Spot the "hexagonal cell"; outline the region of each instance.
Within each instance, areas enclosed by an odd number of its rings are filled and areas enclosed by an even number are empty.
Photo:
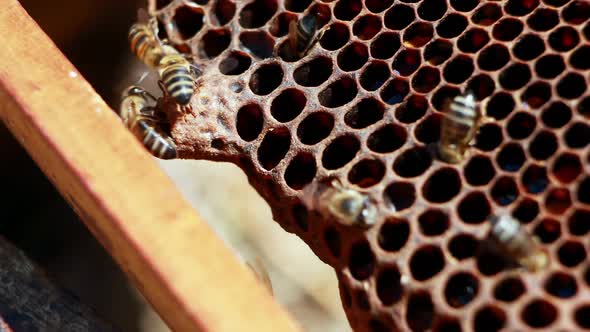
[[[582,122],[573,122],[566,131],[564,135],[565,141],[570,148],[577,149],[585,148],[590,142],[590,126]]]
[[[418,141],[425,144],[429,144],[434,143],[439,141],[440,137],[440,132],[442,117],[440,114],[430,114],[423,119],[415,128],[414,135]]]
[[[262,131],[264,120],[263,115],[263,111],[258,104],[249,104],[239,108],[236,119],[236,127],[238,135],[244,140],[248,142],[255,140],[259,136]]]
[[[412,95],[407,98],[405,102],[396,109],[395,114],[396,119],[401,122],[406,124],[413,123],[417,121],[423,117],[426,112],[428,108],[428,102],[426,98],[422,96],[418,95]]]
[[[504,45],[498,44],[492,44],[483,49],[479,54],[477,62],[480,69],[488,71],[495,71],[500,69],[506,65],[510,59],[510,54],[508,50]]]
[[[459,39],[457,43],[458,48],[463,52],[468,53],[476,53],[482,48],[489,42],[490,38],[485,30],[478,28],[471,28],[462,35]]]
[[[394,30],[401,30],[407,27],[411,23],[415,20],[415,14],[413,8],[407,5],[401,4],[397,4],[392,7],[385,13],[384,20],[384,25],[388,28]]]
[[[474,66],[473,61],[469,56],[460,55],[455,57],[445,64],[443,75],[444,79],[449,83],[458,84],[462,83],[468,79],[472,74],[474,70]]]
[[[471,17],[472,23],[483,26],[487,26],[491,25],[499,19],[500,19],[502,15],[502,11],[499,5],[492,3],[486,3],[478,8],[475,12]]]
[[[465,196],[459,203],[457,209],[460,219],[464,222],[468,224],[478,224],[482,223],[487,220],[491,212],[491,208],[487,198],[485,194],[481,192],[475,191],[477,192],[472,192]]]
[[[537,225],[534,229],[534,234],[541,242],[546,244],[551,243],[557,240],[561,235],[561,223],[555,219],[547,218],[543,218]]]
[[[452,199],[460,192],[462,184],[459,175],[455,169],[446,167],[438,170],[431,174],[427,179],[422,188],[422,193],[425,199],[433,203],[444,203]],[[439,190],[439,188],[445,188],[445,190]]]
[[[414,185],[410,183],[406,182],[394,182],[387,187],[384,192],[384,200],[393,211],[398,212],[410,208],[414,204],[416,197],[416,191]]]
[[[348,76],[345,76],[332,83],[327,87],[319,93],[318,98],[321,105],[330,108],[336,108],[345,105],[351,101],[355,98],[358,92],[356,81],[352,77]]]
[[[442,234],[449,228],[450,222],[448,215],[440,209],[431,209],[427,210],[419,216],[418,220],[420,227],[422,233],[427,236],[437,236]]]
[[[408,76],[415,72],[419,67],[421,63],[421,59],[420,52],[414,49],[405,49],[398,53],[393,62],[392,66],[393,70],[398,73],[402,76]]]
[[[291,143],[291,138],[289,130],[286,128],[278,128],[267,132],[258,149],[258,161],[265,170],[269,171],[275,168],[284,158],[289,150]]]
[[[360,141],[354,136],[348,135],[344,135],[335,139],[327,146],[323,152],[322,161],[323,166],[328,170],[332,170],[340,168],[352,161],[360,149]]]
[[[536,127],[536,120],[534,116],[527,112],[517,112],[512,116],[507,125],[507,131],[510,137],[514,139],[519,140],[524,139],[528,137],[532,134]]]
[[[585,261],[587,256],[586,251],[583,244],[577,241],[569,240],[562,244],[559,248],[557,252],[558,257],[561,264],[568,268],[574,267]]]
[[[590,69],[590,45],[583,45],[575,50],[570,56],[569,61],[574,68],[582,70],[586,70]]]
[[[478,295],[479,285],[478,278],[468,272],[460,272],[451,276],[446,283],[444,293],[446,302],[453,308],[460,308],[469,304]]]
[[[396,266],[388,266],[379,272],[376,281],[376,292],[379,299],[383,305],[388,306],[398,302],[401,298],[403,294],[403,287],[401,283],[401,274]]]
[[[541,81],[537,81],[527,87],[521,98],[524,104],[526,103],[525,107],[527,106],[533,109],[539,108],[551,99],[551,87],[548,83]]]
[[[319,111],[310,114],[301,122],[297,130],[297,135],[302,143],[308,145],[314,145],[320,142],[329,136],[334,127],[334,118],[329,112]]]
[[[479,331],[494,332],[499,331],[503,328],[506,323],[506,315],[503,310],[496,306],[491,305],[487,305],[477,311],[475,317],[473,321],[473,327],[475,331]]]
[[[403,219],[391,218],[386,220],[384,224],[380,228],[378,236],[378,243],[381,248],[386,251],[391,252],[395,252],[400,250],[404,247],[408,240],[410,233],[410,228],[408,222]]]
[[[562,52],[566,52],[572,49],[577,46],[580,41],[580,38],[577,31],[572,27],[566,26],[562,26],[552,31],[549,36],[548,40],[549,44],[555,51]]]
[[[361,75],[359,80],[360,84],[365,90],[370,91],[374,91],[379,89],[389,78],[391,74],[388,64],[386,62],[378,61],[374,61],[365,67]]]
[[[502,129],[498,125],[493,123],[489,123],[481,126],[475,140],[477,148],[482,151],[491,151],[497,148],[503,142]]]
[[[522,63],[515,63],[506,68],[502,71],[500,75],[499,80],[501,86],[508,90],[517,90],[523,87],[530,81],[531,77],[531,73],[530,69],[526,64]]]
[[[185,6],[181,6],[176,10],[172,20],[174,22],[176,29],[182,38],[186,40],[191,38],[197,34],[202,28],[204,23],[204,13],[202,9],[197,7]]]
[[[516,277],[507,277],[495,285],[493,292],[494,298],[504,302],[512,302],[517,300],[520,296],[524,294],[525,290],[526,290],[525,285],[520,278]]]
[[[436,29],[437,33],[440,37],[447,38],[454,38],[460,35],[468,27],[468,22],[464,15],[453,13],[448,15],[447,15],[437,24]]]
[[[523,165],[526,159],[524,151],[520,145],[515,143],[510,143],[503,146],[499,153],[497,154],[496,161],[500,168],[506,171],[515,172],[519,170]]]
[[[443,253],[439,247],[434,245],[424,245],[416,250],[411,257],[409,263],[411,273],[414,279],[418,281],[425,281],[437,275],[445,266],[445,258]]]
[[[277,37],[281,37],[286,36],[289,32],[289,26],[291,22],[299,20],[296,14],[287,12],[283,12],[276,16],[272,22],[269,31],[273,36]]]
[[[514,16],[524,16],[530,13],[539,6],[540,0],[508,0],[504,8],[507,13]]]
[[[556,151],[558,147],[557,138],[553,133],[549,131],[543,130],[538,133],[529,144],[529,152],[532,157],[538,160],[545,160],[551,157]]]
[[[450,253],[454,258],[458,260],[462,260],[470,258],[475,256],[478,246],[479,241],[476,238],[469,234],[458,234],[451,238],[448,244],[448,249]]]
[[[416,92],[423,93],[427,93],[431,91],[437,87],[440,82],[440,74],[438,69],[433,67],[426,66],[422,66],[417,72],[412,79],[411,83],[413,88]]]
[[[341,20],[349,21],[356,17],[361,11],[363,7],[362,0],[339,0],[334,9],[334,13],[335,17]],[[299,1],[301,0],[294,0]]]
[[[372,57],[379,59],[385,60],[391,58],[398,51],[401,46],[400,36],[396,33],[388,32],[384,32],[377,36],[372,42],[370,48],[370,52]]]
[[[376,15],[364,15],[355,21],[353,28],[353,34],[362,40],[370,40],[381,31],[382,27],[382,23],[380,17]]]
[[[450,104],[453,99],[460,94],[461,94],[461,90],[456,87],[448,85],[444,85],[432,94],[431,101],[432,106],[437,110],[441,112],[447,112]]]
[[[545,51],[545,44],[543,40],[538,35],[534,34],[526,34],[519,38],[519,39],[514,45],[512,49],[514,55],[519,59],[525,61],[529,61],[534,59],[542,55]]]
[[[413,178],[421,175],[432,165],[432,158],[430,153],[425,147],[413,147],[401,153],[395,160],[393,166],[393,170],[400,176],[406,178]]]
[[[299,190],[303,189],[306,185],[312,182],[317,172],[317,168],[315,158],[312,154],[306,153],[300,153],[292,159],[286,169],[284,176],[285,181],[289,187],[295,190]]]
[[[278,5],[276,0],[254,0],[254,1],[246,5],[241,11],[239,15],[239,22],[242,27],[248,29],[254,28],[258,28],[263,26],[271,19],[278,9]]]
[[[244,49],[257,58],[264,59],[272,57],[275,44],[274,39],[267,33],[263,31],[254,31],[250,32],[244,32],[240,34],[240,41]],[[229,39],[228,44],[229,46]]]
[[[562,272],[553,272],[545,282],[544,285],[546,292],[558,298],[569,298],[573,296],[577,293],[578,287],[575,279],[572,275]]]
[[[386,103],[390,105],[400,104],[405,98],[409,92],[410,88],[409,83],[405,79],[401,78],[395,78],[389,82],[382,90],[380,94],[381,99]]]
[[[520,35],[524,27],[523,23],[519,20],[514,18],[507,17],[503,18],[495,24],[493,28],[492,35],[496,40],[505,42],[513,40]]]
[[[547,108],[543,110],[541,117],[542,120],[545,125],[550,128],[560,128],[567,124],[571,120],[572,116],[572,112],[570,108],[565,104],[561,102],[555,102],[550,104]]]
[[[217,25],[222,26],[230,22],[233,18],[235,14],[236,10],[236,6],[234,2],[230,0],[216,0],[213,11],[216,22],[214,21]]]
[[[538,75],[543,78],[550,79],[555,78],[565,70],[565,64],[562,57],[557,54],[549,54],[543,56],[539,58],[535,66],[535,70]]]
[[[570,234],[577,236],[585,236],[590,230],[590,223],[587,221],[590,220],[590,210],[583,209],[579,209],[574,211],[574,213],[569,217],[568,222],[569,230]]]
[[[430,23],[422,22],[415,22],[405,29],[403,35],[403,39],[404,45],[411,46],[415,48],[419,48],[423,46],[429,42],[433,37],[434,33],[434,29]]]
[[[271,107],[271,114],[277,121],[285,123],[290,121],[296,118],[302,112],[306,105],[307,99],[304,93],[297,89],[291,88],[282,91],[272,102]]]
[[[524,322],[531,327],[536,328],[544,328],[549,326],[554,323],[557,318],[557,310],[555,306],[549,302],[545,300],[541,299],[535,299],[526,305],[521,313],[521,316]]]
[[[330,51],[334,51],[339,49],[345,45],[349,41],[350,37],[350,33],[349,29],[345,24],[336,22],[330,25],[322,36],[319,42],[322,48]]]
[[[443,63],[450,58],[453,52],[453,45],[449,41],[442,39],[436,39],[427,45],[424,51],[424,60],[435,66]]]
[[[216,30],[211,30],[207,31],[201,40],[199,49],[202,53],[203,57],[209,59],[214,58],[221,54],[225,50],[229,47],[231,40],[231,31],[224,29],[218,29]]]
[[[304,12],[309,6],[312,2],[312,0],[285,0],[284,4],[286,9],[290,11],[297,12]]]
[[[545,199],[545,206],[548,212],[555,214],[555,215],[559,215],[565,212],[572,204],[570,192],[567,188],[555,188],[550,190]]]
[[[376,130],[370,134],[367,140],[367,146],[371,151],[379,153],[390,153],[398,149],[403,146],[407,139],[407,133],[405,129],[401,126],[394,124],[388,124]]]
[[[348,179],[351,184],[356,185],[362,188],[368,188],[373,186],[379,183],[383,178],[385,174],[386,169],[384,164],[382,161],[375,159],[364,159],[359,162],[353,166],[348,174]]]
[[[348,260],[348,266],[350,273],[355,279],[360,280],[364,280],[368,278],[373,274],[375,267],[375,256],[368,242],[362,241],[353,244],[350,249]]]
[[[477,268],[482,275],[489,277],[493,277],[501,272],[507,267],[507,263],[505,257],[496,252],[485,249],[478,253],[476,259]]]
[[[586,304],[576,308],[576,309],[573,316],[575,321],[578,326],[584,329],[590,329],[590,304]]]
[[[535,200],[528,198],[524,198],[512,212],[513,217],[517,219],[520,223],[525,224],[532,222],[539,214],[539,204]]]
[[[419,291],[409,294],[406,311],[406,321],[411,330],[416,332],[429,330],[433,324],[434,318],[434,306],[430,294],[425,291]]]
[[[495,83],[493,79],[487,74],[480,74],[475,76],[474,76],[468,81],[466,91],[470,91],[473,92],[477,100],[483,100],[492,94],[495,90]]]
[[[355,71],[361,68],[368,60],[369,55],[368,48],[363,43],[355,42],[350,44],[340,51],[337,57],[337,62],[339,67],[344,71]]]
[[[249,82],[249,86],[252,91],[253,92],[258,95],[267,95],[279,87],[283,80],[284,73],[282,68],[279,64],[275,63],[268,63],[259,67],[252,75]]]
[[[497,204],[501,206],[505,206],[509,205],[517,199],[519,195],[519,191],[516,183],[512,177],[505,176],[498,179],[494,184],[491,190],[491,195],[493,199]]]
[[[367,98],[362,100],[354,106],[345,114],[344,119],[345,123],[350,127],[356,129],[360,129],[365,128],[377,122],[382,119],[385,111],[384,105],[380,102],[373,98]]]
[[[246,53],[237,51],[233,51],[226,56],[219,64],[219,70],[222,74],[227,75],[239,75],[243,73],[248,70],[250,66],[252,61],[250,57]]]
[[[493,96],[488,102],[486,106],[486,115],[494,118],[497,120],[501,120],[507,117],[514,109],[516,104],[511,94],[504,92],[499,92]]]
[[[320,85],[329,79],[332,74],[333,69],[332,60],[327,57],[320,56],[309,61],[301,65],[295,69],[293,76],[296,83],[303,86],[308,87],[315,87]]]
[[[577,195],[577,200],[582,203],[585,204],[590,204],[590,177],[586,177],[578,184]]]
[[[556,10],[548,8],[539,8],[534,11],[532,15],[529,16],[526,22],[529,27],[534,30],[542,32],[548,31],[555,27],[559,22],[559,16]]]
[[[453,8],[458,11],[463,12],[468,12],[474,9],[479,4],[479,0],[450,0],[450,3]]]

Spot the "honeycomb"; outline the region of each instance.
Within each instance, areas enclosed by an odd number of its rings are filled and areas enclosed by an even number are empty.
[[[192,57],[203,73],[197,81],[198,91],[188,108],[181,108],[165,96],[158,102],[171,120],[173,137],[183,158],[233,162],[244,170],[254,188],[268,201],[274,217],[285,230],[297,234],[337,273],[343,306],[354,331],[447,331],[578,331],[590,328],[590,266],[588,260],[590,221],[590,41],[590,2],[583,0],[511,0],[503,1],[453,0],[150,0],[150,9],[158,15],[161,36]],[[439,140],[441,121],[450,99],[467,90],[473,91],[480,106],[492,120],[483,124],[465,161],[450,165],[432,156],[432,145]],[[532,274],[510,264],[499,255],[481,248],[490,228],[489,215],[506,213],[516,217],[529,232],[537,236],[551,258],[548,269]],[[342,225],[308,208],[305,188],[329,178],[337,178],[345,185],[365,193],[377,202],[379,222],[367,228]],[[288,24],[308,13],[316,14],[325,33],[306,56],[295,60],[288,51]]]

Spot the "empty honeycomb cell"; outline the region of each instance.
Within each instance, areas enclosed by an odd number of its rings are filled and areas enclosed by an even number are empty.
[[[536,135],[534,139],[530,142],[529,151],[532,157],[538,160],[545,160],[551,157],[556,151],[558,147],[557,138],[553,133],[549,131],[543,130]]]
[[[390,153],[398,149],[405,144],[407,137],[407,133],[405,129],[401,126],[394,124],[389,124],[384,126],[383,126],[371,133],[367,140],[367,146],[371,151],[379,153]]]
[[[412,87],[416,92],[423,93],[427,93],[436,88],[440,81],[440,74],[437,68],[426,66],[422,66],[418,71],[412,79],[411,83]]]
[[[412,332],[424,332],[430,329],[433,323],[435,313],[434,310],[434,305],[429,293],[425,291],[419,291],[411,294],[408,299],[405,318],[408,325]]]
[[[291,141],[289,130],[286,128],[277,128],[267,132],[258,149],[258,160],[263,168],[268,171],[274,169],[286,155],[290,147]]]
[[[472,274],[468,272],[460,272],[453,275],[447,280],[444,292],[446,302],[453,308],[461,308],[470,303],[477,296],[479,288],[479,283],[477,278]]]
[[[590,118],[590,96],[586,96],[588,97],[583,98],[578,105],[577,109],[579,114],[585,117],[586,118]],[[571,117],[571,111],[570,113],[570,119]],[[569,118],[568,121],[569,123]]]
[[[543,40],[538,35],[534,34],[526,34],[521,37],[512,48],[513,54],[519,59],[525,61],[533,60],[543,54],[545,50],[545,45]]]
[[[180,6],[176,11],[172,19],[177,30],[181,37],[186,40],[191,38],[197,34],[202,28],[204,23],[204,13],[202,9],[197,7],[187,6]]]
[[[258,95],[267,95],[279,87],[283,80],[284,73],[282,68],[280,64],[274,63],[268,63],[259,67],[252,75],[249,82],[249,86],[252,91],[253,92]]]
[[[332,24],[326,29],[319,42],[322,48],[331,51],[337,50],[344,46],[349,41],[350,37],[350,33],[349,29],[346,24],[336,22]]]
[[[284,177],[286,182],[289,187],[295,190],[299,190],[303,189],[306,185],[312,182],[316,174],[317,170],[316,162],[314,156],[308,153],[300,153],[291,160],[285,172]]]
[[[364,69],[361,75],[359,80],[360,84],[365,90],[370,91],[374,91],[379,89],[389,78],[391,74],[388,64],[384,62],[380,61],[373,61]]]
[[[496,23],[493,28],[492,35],[494,39],[505,42],[513,40],[520,35],[523,30],[524,26],[520,20],[514,18],[506,17]]]
[[[358,186],[362,188],[368,188],[373,186],[379,183],[384,177],[386,168],[382,161],[375,159],[364,159],[359,162],[353,166],[348,175],[348,179],[350,183]]]
[[[539,240],[543,243],[548,244],[553,242],[560,238],[561,234],[561,226],[560,222],[554,219],[550,218],[543,218],[534,229],[534,233]]]
[[[448,249],[450,253],[454,258],[458,260],[462,260],[474,257],[478,248],[478,240],[470,234],[459,234],[452,237],[448,244]]]
[[[499,167],[503,170],[510,172],[517,172],[523,165],[526,159],[524,151],[520,145],[516,143],[510,143],[503,146],[499,153],[497,154],[496,161]]]
[[[360,129],[365,128],[381,120],[383,117],[385,110],[384,104],[373,98],[367,98],[362,100],[354,106],[345,114],[344,119],[345,123],[350,127],[356,129]]]
[[[468,12],[474,9],[479,4],[479,0],[450,0],[450,5],[456,10],[462,12]]]
[[[392,6],[392,5],[394,1],[392,0],[365,0],[365,5],[369,11],[373,12],[374,13],[380,13]]]
[[[550,191],[545,199],[545,206],[548,211],[556,215],[559,215],[565,212],[572,204],[570,192],[567,188],[555,188]]]
[[[309,214],[307,209],[303,204],[299,203],[296,203],[291,209],[291,213],[295,222],[295,223],[301,231],[307,232],[309,228],[309,224],[308,217]]]
[[[575,321],[578,326],[584,329],[590,329],[590,305],[586,304],[579,307],[575,309],[575,311],[573,315]]]
[[[356,20],[353,26],[353,34],[362,40],[368,40],[372,39],[375,35],[379,33],[382,28],[382,23],[380,17],[375,15],[365,15]]]
[[[472,23],[483,26],[489,26],[496,22],[502,15],[502,11],[499,5],[492,3],[486,3],[478,8],[475,12],[471,17]]]
[[[544,286],[546,292],[558,298],[568,298],[572,297],[576,295],[578,289],[576,281],[574,277],[569,274],[562,272],[555,272],[545,281]]]
[[[569,73],[562,77],[559,81],[556,88],[558,94],[562,97],[566,99],[574,99],[579,97],[585,92],[587,88],[585,80],[583,76],[577,73]]]
[[[446,167],[438,170],[431,174],[427,179],[422,188],[422,193],[425,199],[434,203],[444,203],[452,199],[460,192],[462,184],[459,175],[455,169]],[[445,188],[445,190],[437,190],[440,188]]]
[[[561,182],[566,184],[575,181],[582,172],[583,171],[581,162],[578,156],[574,154],[568,153],[564,153],[557,157],[557,158],[553,164],[552,170],[552,174]]]
[[[426,44],[432,39],[434,34],[434,30],[431,24],[426,22],[416,22],[406,28],[403,35],[403,39],[404,45],[419,48]]]
[[[569,217],[568,222],[569,230],[570,234],[577,236],[585,236],[590,230],[590,210],[580,209],[574,211],[574,213]]]
[[[509,14],[515,16],[524,16],[532,12],[536,8],[537,8],[541,0],[508,0],[503,9]]]
[[[236,127],[238,135],[244,140],[248,142],[255,140],[259,136],[262,131],[264,121],[263,114],[263,110],[256,104],[249,104],[244,106],[239,109],[236,118]]]
[[[545,82],[539,81],[528,86],[521,98],[524,104],[529,107],[533,109],[539,108],[549,101],[551,97],[551,86]]]
[[[381,99],[386,103],[390,105],[400,104],[405,98],[409,92],[410,88],[408,81],[402,78],[395,78],[390,81],[383,89],[380,94]]]
[[[421,59],[420,52],[415,49],[405,49],[398,53],[393,62],[392,67],[395,72],[402,76],[408,76],[415,72],[419,67],[421,63]]]
[[[297,12],[302,12],[306,10],[312,2],[312,0],[285,0],[284,4],[286,9],[290,11]]]
[[[465,81],[473,74],[474,68],[473,60],[469,57],[463,55],[459,55],[447,62],[444,68],[443,75],[446,81],[450,83],[457,84],[463,83]]]
[[[412,95],[406,99],[406,100],[401,106],[396,109],[395,114],[396,119],[405,124],[413,123],[422,118],[426,112],[428,108],[428,102],[426,98],[422,96],[418,95]]]
[[[517,300],[520,296],[524,294],[525,290],[526,290],[525,285],[520,278],[516,277],[507,277],[496,284],[493,290],[493,294],[494,298],[504,302],[512,302]]]
[[[401,274],[396,266],[388,266],[378,273],[376,284],[376,292],[379,299],[383,305],[388,306],[398,302],[401,298],[403,294],[403,287],[401,283]]]
[[[494,184],[491,190],[491,195],[493,199],[497,204],[501,206],[505,206],[509,205],[517,199],[519,195],[519,193],[517,185],[513,178],[505,176],[498,179]]]
[[[583,45],[575,50],[570,56],[569,61],[574,68],[582,70],[586,70],[590,69],[590,45]]]
[[[302,86],[309,87],[315,87],[320,85],[327,81],[332,74],[333,70],[333,67],[331,59],[327,57],[320,56],[309,61],[303,64],[296,68],[293,74],[293,77],[296,83]]]
[[[292,88],[283,90],[272,102],[271,107],[271,115],[278,121],[284,123],[288,122],[296,118],[302,112],[306,105],[307,99],[304,93],[299,90]]]
[[[415,17],[414,9],[407,5],[401,4],[397,4],[392,7],[385,13],[384,20],[384,25],[388,28],[394,30],[401,30],[405,28],[409,25],[414,21]]]
[[[577,199],[582,203],[586,204],[590,204],[590,177],[586,177],[579,183],[577,193]]]
[[[571,268],[576,266],[585,261],[587,255],[583,244],[577,241],[570,240],[563,243],[559,248],[557,252],[558,257],[561,264],[567,267]]]
[[[319,93],[318,98],[321,105],[330,108],[335,108],[346,105],[353,100],[356,96],[358,92],[356,81],[352,77],[348,76],[344,76],[339,79],[331,84]]]
[[[389,218],[384,222],[379,231],[378,238],[378,243],[381,248],[386,251],[391,252],[395,252],[400,250],[404,247],[408,240],[410,234],[410,230],[409,223],[404,219],[393,218]]]
[[[436,66],[441,64],[450,58],[453,53],[453,45],[449,41],[442,39],[436,39],[427,45],[424,51],[424,59],[432,65]]]
[[[233,51],[226,56],[219,64],[219,70],[222,74],[227,75],[238,75],[243,73],[248,70],[250,66],[252,61],[250,57],[246,53],[238,51]]]
[[[511,94],[504,92],[499,92],[492,96],[488,102],[486,106],[486,115],[493,118],[497,120],[501,120],[507,117],[514,109],[516,105],[514,100]]]
[[[499,331],[503,328],[506,323],[506,315],[503,310],[496,306],[491,305],[487,305],[477,311],[473,321],[473,325],[474,331],[481,332],[494,332]]]
[[[512,116],[507,125],[507,131],[510,137],[517,140],[524,139],[528,137],[532,134],[536,127],[536,120],[534,116],[527,112],[517,112]]]
[[[501,144],[503,140],[502,129],[498,125],[493,123],[482,125],[475,139],[476,145],[475,145],[479,150],[484,151],[491,151],[497,148]]]
[[[205,33],[201,40],[200,49],[205,58],[214,58],[221,54],[225,50],[229,47],[231,40],[231,34],[229,30],[223,29],[219,29],[215,30],[211,30]]]
[[[252,32],[244,32],[240,34],[240,41],[244,49],[257,58],[264,59],[272,57],[274,49],[275,44],[274,39],[267,33],[263,31],[254,31]],[[229,45],[229,39],[228,42]]]
[[[461,94],[461,90],[454,86],[444,85],[433,93],[431,99],[431,103],[433,107],[437,110],[441,112],[447,112],[449,106],[452,99]]]
[[[590,126],[582,122],[573,122],[566,131],[564,135],[565,141],[570,148],[577,149],[585,148],[590,142]]]
[[[341,238],[340,234],[336,228],[332,227],[328,227],[324,232],[324,241],[332,256],[336,258],[340,257],[341,253]]]
[[[535,200],[528,198],[524,198],[513,211],[512,214],[517,220],[523,224],[526,224],[531,222],[538,216],[539,212],[539,204]]]
[[[557,318],[558,312],[554,305],[547,301],[542,299],[537,299],[532,301],[526,305],[521,313],[521,316],[524,322],[531,327],[536,328],[543,328],[548,326],[554,323]]]
[[[397,157],[393,165],[393,170],[400,176],[406,178],[413,178],[421,175],[432,165],[432,158],[430,152],[426,148],[417,146],[406,150]]]
[[[396,33],[390,32],[385,32],[377,36],[372,42],[370,46],[370,53],[373,58],[385,60],[391,58],[398,51],[401,46],[400,36]]]
[[[440,129],[442,120],[442,116],[439,114],[430,114],[423,119],[415,128],[414,135],[418,141],[425,144],[429,144],[434,143],[439,141],[440,137]]]
[[[264,26],[273,16],[276,12],[278,8],[277,0],[254,0],[242,9],[239,15],[239,22],[242,27],[248,29],[254,28],[258,28]]]
[[[501,86],[508,90],[517,90],[523,87],[530,81],[531,77],[531,73],[530,69],[526,64],[522,63],[515,63],[506,68],[502,71],[500,75],[499,80]]]
[[[344,135],[335,139],[327,146],[323,152],[322,161],[323,166],[328,170],[332,170],[340,168],[352,161],[360,149],[360,141],[354,136],[348,135]]]
[[[355,279],[360,280],[364,280],[368,278],[372,275],[375,268],[375,256],[371,249],[369,243],[365,241],[361,241],[356,243],[352,245],[350,249],[348,261],[348,265],[350,273]]]
[[[508,50],[504,45],[500,44],[492,44],[483,49],[479,54],[477,61],[479,68],[483,70],[490,71],[495,71],[500,69],[506,65],[510,59],[510,54]]]
[[[334,118],[329,112],[317,111],[309,115],[302,121],[298,127],[297,132],[299,139],[303,144],[310,145],[315,145],[328,137],[334,128]]]
[[[432,331],[435,332],[462,332],[461,324],[460,323],[457,319],[450,317],[445,317],[437,316]]]
[[[447,10],[447,2],[444,0],[425,0],[420,3],[417,11],[419,17],[425,20],[430,21],[436,21],[443,17]]]
[[[549,45],[555,50],[559,52],[566,52],[572,49],[577,46],[580,41],[580,38],[577,31],[573,27],[567,26],[562,26],[551,32],[548,39]]]
[[[416,197],[416,191],[414,185],[410,183],[406,182],[394,182],[387,187],[384,192],[384,199],[385,201],[393,211],[398,212],[410,208],[414,204]]]
[[[496,173],[495,169],[492,163],[488,157],[479,155],[472,157],[466,165],[464,169],[464,175],[467,182],[468,183],[473,186],[480,186],[488,184],[494,177]]]
[[[556,10],[548,8],[539,8],[532,13],[527,20],[527,24],[531,29],[542,32],[548,31],[555,27],[559,22],[559,16]]]
[[[437,33],[440,37],[447,38],[454,38],[458,36],[466,29],[468,25],[468,21],[464,16],[460,14],[452,13],[453,14],[446,15],[437,25],[436,29]]]
[[[369,53],[368,48],[362,43],[358,42],[354,42],[347,46],[339,52],[337,59],[338,66],[344,71],[355,71],[359,69],[368,61]]]
[[[213,11],[215,20],[213,20],[216,25],[222,26],[230,22],[233,18],[235,14],[236,10],[236,6],[234,2],[230,0],[216,0]]]
[[[477,256],[477,268],[482,275],[486,276],[491,277],[503,271],[507,266],[505,257],[493,251],[487,249],[481,251]]]
[[[495,88],[495,83],[489,75],[485,74],[481,74],[474,76],[468,81],[466,91],[470,91],[473,92],[477,100],[482,100],[490,96],[494,92]]]
[[[578,1],[573,1],[568,4],[562,11],[562,15],[565,21],[571,24],[577,25],[586,22],[590,19],[590,4],[586,1],[580,0],[576,0]]]
[[[291,22],[299,20],[296,14],[287,12],[284,12],[275,17],[275,18],[271,24],[269,31],[273,36],[278,37],[286,36],[289,32],[289,27]]]
[[[572,112],[570,108],[565,104],[561,102],[555,102],[550,104],[547,108],[543,110],[541,117],[542,120],[545,125],[550,128],[560,128],[567,124],[571,120],[572,116]]]
[[[334,8],[334,14],[336,18],[345,21],[349,21],[353,19],[362,11],[363,5],[361,0],[339,0]]]
[[[458,48],[463,52],[468,53],[476,53],[490,41],[490,38],[485,30],[477,28],[472,28],[463,34],[459,39],[457,43]]]
[[[544,3],[550,6],[556,7],[560,7],[564,5],[570,1],[572,0],[543,0]]]
[[[418,219],[421,231],[424,235],[429,236],[437,236],[442,234],[449,228],[450,222],[448,215],[440,209],[429,209],[420,215]]]
[[[460,202],[457,208],[458,214],[462,221],[468,224],[478,224],[483,223],[487,219],[491,212],[491,208],[487,198],[485,194],[481,192],[475,191],[477,192],[472,192],[465,196]]]
[[[445,266],[445,258],[443,253],[439,247],[434,245],[425,245],[415,250],[410,259],[410,270],[414,279],[418,281],[425,281],[437,275]]]
[[[556,54],[549,54],[539,58],[535,66],[535,70],[538,76],[543,78],[550,79],[555,78],[565,70],[565,64],[562,57]]]

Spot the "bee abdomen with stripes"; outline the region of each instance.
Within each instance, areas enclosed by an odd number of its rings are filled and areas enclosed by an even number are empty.
[[[193,74],[191,70],[191,64],[181,54],[169,54],[162,59],[160,65],[160,76],[164,87],[167,93],[176,100],[177,103],[181,105],[187,105],[190,101],[195,92],[195,82]]]

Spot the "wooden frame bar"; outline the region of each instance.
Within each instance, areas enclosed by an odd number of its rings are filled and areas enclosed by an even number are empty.
[[[0,15],[0,117],[77,212],[95,235],[174,331],[277,331],[286,332],[299,330],[290,318],[272,299],[269,293],[199,217],[174,187],[170,180],[123,126],[117,117],[28,15],[16,0],[5,0]]]

